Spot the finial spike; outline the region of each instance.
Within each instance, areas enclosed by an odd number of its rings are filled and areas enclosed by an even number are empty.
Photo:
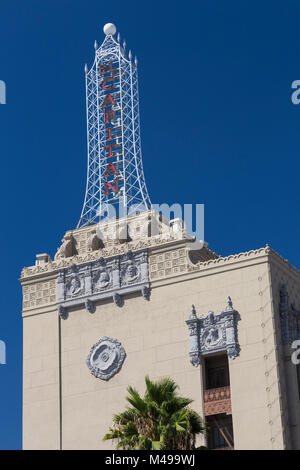
[[[196,310],[194,304],[193,306],[192,304],[191,309],[190,319],[197,319],[197,317]]]
[[[225,311],[229,311],[233,310],[233,304],[230,296],[228,296],[227,301],[226,308],[225,306]]]
[[[132,54],[130,49],[129,51],[129,55],[127,56],[129,56],[129,60],[133,59],[132,58]]]
[[[88,72],[88,68],[86,63],[84,68],[85,72],[86,74]]]
[[[118,33],[117,38],[117,42],[120,43],[120,33]]]
[[[138,60],[136,55],[135,57],[135,66],[139,65],[138,64]]]
[[[123,43],[123,48],[125,52],[126,46],[126,40],[124,40]]]
[[[94,45],[95,51],[98,47],[98,45],[97,40],[95,40]]]

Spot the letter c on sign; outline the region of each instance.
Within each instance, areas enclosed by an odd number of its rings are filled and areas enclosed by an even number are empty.
[[[106,82],[113,81],[114,79],[114,77],[107,77],[102,81],[101,85],[103,89],[103,90],[108,91],[113,90],[114,88],[114,84],[112,84],[112,85],[108,87],[106,86]]]

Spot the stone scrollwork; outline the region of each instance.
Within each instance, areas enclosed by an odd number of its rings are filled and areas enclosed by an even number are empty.
[[[68,317],[68,313],[66,308],[61,305],[59,305],[58,308],[58,313],[60,318],[64,320],[66,320]]]
[[[85,307],[88,312],[92,314],[95,312],[95,307],[94,302],[89,299],[86,299],[85,302]]]
[[[72,264],[57,271],[57,282],[58,304],[63,307],[71,307],[83,304],[88,312],[93,313],[96,301],[104,299],[111,298],[117,306],[122,307],[123,303],[124,294],[136,292],[140,292],[145,299],[149,300],[150,294],[150,289],[148,267],[148,250],[139,250],[134,252],[130,250],[125,253],[105,258],[101,257],[93,261],[79,264]]]
[[[118,293],[117,292],[113,294],[113,300],[116,306],[121,307],[123,306],[123,300],[122,296]]]
[[[143,286],[142,289],[142,295],[144,299],[149,301],[150,299],[150,287],[146,286]]]
[[[98,378],[106,381],[112,378],[121,368],[126,357],[126,353],[121,343],[111,337],[103,336],[97,343],[93,345],[87,357],[86,362],[89,369],[94,376]]]
[[[238,313],[234,310],[232,302],[229,296],[224,311],[216,314],[210,310],[206,316],[197,317],[196,311],[193,304],[191,314],[186,322],[189,328],[190,344],[190,361],[196,368],[200,363],[201,356],[222,351],[226,351],[229,357],[233,359],[238,356],[240,350],[237,337],[237,329]]]

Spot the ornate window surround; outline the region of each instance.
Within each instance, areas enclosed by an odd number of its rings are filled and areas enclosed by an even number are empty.
[[[190,351],[189,355],[191,364],[196,367],[200,364],[201,356],[223,351],[226,351],[230,358],[235,359],[239,354],[240,349],[237,334],[237,323],[239,319],[238,312],[234,308],[230,297],[228,297],[227,304],[223,312],[217,313],[209,311],[207,316],[197,317],[196,310],[193,304],[190,317],[186,322],[189,328],[190,344]]]

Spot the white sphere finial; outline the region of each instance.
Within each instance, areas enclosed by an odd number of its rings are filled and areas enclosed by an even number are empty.
[[[116,27],[115,25],[111,23],[107,23],[106,25],[105,23],[103,30],[106,36],[107,35],[114,35],[116,32]]]

